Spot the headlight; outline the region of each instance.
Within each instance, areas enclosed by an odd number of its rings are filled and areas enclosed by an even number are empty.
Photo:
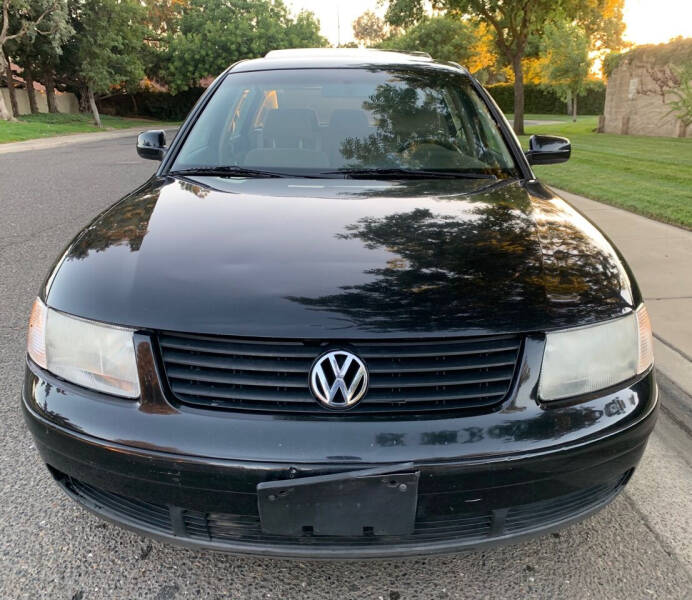
[[[543,400],[555,400],[592,392],[612,386],[632,378],[648,369],[653,362],[653,344],[651,327],[646,307],[642,304],[635,313],[602,324],[548,333],[541,371],[538,396]]]
[[[129,398],[136,398],[140,394],[132,330],[116,327],[72,317],[46,307],[40,299],[36,299],[30,316],[27,350],[30,357],[38,365],[56,375],[76,384],[102,392]]]

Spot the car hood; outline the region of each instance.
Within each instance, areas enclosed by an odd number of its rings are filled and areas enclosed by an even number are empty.
[[[330,339],[437,336],[539,331],[591,323],[629,312],[637,295],[621,259],[603,235],[575,210],[538,183],[447,180],[390,182],[346,180],[205,178],[184,179],[156,177],[98,217],[72,242],[48,279],[43,293],[49,306],[81,317],[139,328],[242,336]]]

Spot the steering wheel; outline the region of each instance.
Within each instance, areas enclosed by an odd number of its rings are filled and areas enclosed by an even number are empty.
[[[426,144],[439,146],[451,151],[462,153],[461,149],[456,145],[449,141],[430,137],[423,138],[413,138],[405,141],[398,147],[397,152],[402,153],[410,149],[415,145]]]

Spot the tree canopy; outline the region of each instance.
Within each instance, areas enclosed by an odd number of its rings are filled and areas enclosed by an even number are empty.
[[[261,56],[270,50],[279,48],[327,46],[327,40],[319,34],[319,23],[312,13],[304,11],[292,16],[282,0],[0,0],[2,8],[0,27],[0,66],[5,74],[4,56],[6,52],[23,67],[27,80],[36,74],[47,87],[49,107],[54,85],[78,93],[83,110],[90,106],[98,125],[99,118],[94,97],[124,90],[135,90],[154,82],[157,87],[166,87],[173,93],[197,86],[206,79],[217,75],[236,60]],[[1,118],[11,118],[0,97]]]
[[[529,41],[532,36],[542,36],[546,24],[564,18],[582,26],[594,45],[614,47],[621,43],[623,0],[432,0],[432,6],[457,19],[472,19],[484,23],[492,30],[494,42],[499,53],[512,69],[514,77],[514,128],[516,133],[523,134],[524,96],[523,90],[524,76],[522,60],[526,54]],[[425,0],[388,0],[386,19],[393,25],[409,27],[425,18]]]
[[[172,92],[180,91],[196,85],[203,78],[216,75],[237,60],[263,56],[268,50],[295,47],[319,47],[327,45],[327,41],[319,33],[319,23],[311,12],[300,12],[295,19],[289,15],[286,5],[280,0],[193,0],[180,11],[179,30],[169,36],[168,43],[165,77]]]
[[[65,7],[65,0],[2,0],[0,19],[0,72],[8,71],[5,57],[8,50],[16,51],[20,46],[26,54],[30,51],[30,43],[39,44],[41,36],[49,36],[55,34],[65,21],[66,16]],[[4,99],[0,94],[0,120],[12,120],[13,116],[5,105]]]
[[[452,61],[467,65],[477,53],[476,47],[479,40],[479,27],[475,24],[468,21],[462,21],[443,14],[443,16],[427,17],[408,29],[403,34],[392,36],[381,43],[380,47],[385,49],[426,51],[439,60]]]
[[[385,22],[373,12],[371,10],[367,10],[354,21],[352,25],[354,36],[358,41],[368,46],[372,46],[381,42],[384,38],[387,32]]]

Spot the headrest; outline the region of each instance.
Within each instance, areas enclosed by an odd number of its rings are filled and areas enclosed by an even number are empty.
[[[318,130],[318,122],[314,111],[310,109],[274,109],[267,113],[264,125],[264,137],[291,136],[312,138]]]
[[[335,109],[332,113],[329,125],[330,128],[339,129],[355,130],[360,131],[368,128],[368,119],[365,111],[358,109]]]

